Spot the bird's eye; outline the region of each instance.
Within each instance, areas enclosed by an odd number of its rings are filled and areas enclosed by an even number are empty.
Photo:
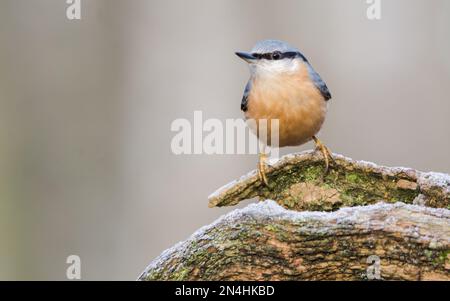
[[[272,54],[272,58],[273,60],[277,60],[281,59],[281,53],[277,51]]]

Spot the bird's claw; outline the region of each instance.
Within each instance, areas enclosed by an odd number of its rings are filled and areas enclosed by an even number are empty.
[[[324,158],[325,164],[325,175],[327,175],[329,171],[330,163],[330,161],[334,163],[336,163],[336,162],[332,155],[330,150],[316,137],[314,135],[313,139],[316,145],[316,152],[317,150],[321,152]]]
[[[262,153],[260,155],[259,153],[258,171],[258,175],[259,179],[265,186],[269,186],[268,181],[266,174],[266,165],[267,155]]]

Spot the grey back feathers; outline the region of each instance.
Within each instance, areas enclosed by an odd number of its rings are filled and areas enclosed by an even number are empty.
[[[248,98],[251,88],[251,80],[249,80],[245,88],[243,97],[241,101],[241,109],[244,113],[245,112],[248,110]]]
[[[326,84],[322,79],[320,76],[312,67],[308,62],[305,63],[308,65],[309,73],[311,79],[322,95],[326,101],[330,100],[332,97],[330,92]]]

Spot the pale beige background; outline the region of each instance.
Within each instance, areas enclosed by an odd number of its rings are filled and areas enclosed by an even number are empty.
[[[234,51],[248,49],[259,39],[272,38],[283,39],[300,48],[327,83],[333,95],[327,121],[321,135],[332,150],[354,158],[374,161],[381,164],[410,166],[422,170],[450,172],[450,96],[450,2],[445,0],[382,0],[382,21],[367,21],[365,0],[252,1],[222,0],[82,0],[82,21],[68,21],[65,17],[65,0],[0,0],[0,279],[65,279],[66,257],[73,253],[82,257],[82,279],[135,279],[148,262],[165,249],[231,209],[207,209],[207,196],[218,187],[254,168],[257,156],[174,156],[170,150],[171,133],[170,124],[176,118],[192,118],[194,110],[203,110],[205,118],[237,118],[241,116],[239,106],[248,71],[244,63],[234,56]],[[311,144],[285,152],[310,148]]]

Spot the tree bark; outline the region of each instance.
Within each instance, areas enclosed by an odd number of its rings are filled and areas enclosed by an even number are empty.
[[[400,201],[406,203],[422,205],[438,208],[445,208],[450,209],[450,175],[433,172],[424,173],[410,168],[390,167],[378,166],[373,163],[364,161],[356,161],[334,153],[334,162],[330,168],[329,172],[325,174],[322,156],[317,152],[306,151],[298,154],[287,155],[268,168],[269,187],[264,186],[259,180],[255,170],[237,180],[230,183],[221,188],[209,197],[209,207],[215,207],[230,206],[235,205],[244,200],[257,197],[261,199],[271,199],[276,201],[282,206],[288,209],[299,211],[307,210],[312,211],[332,211],[342,207],[373,204],[381,200],[392,203]]]
[[[138,280],[352,280],[371,279],[394,280],[450,280],[450,213],[448,209],[450,197],[450,176],[436,173],[423,173],[411,169],[381,167],[371,163],[355,161],[335,154],[336,161],[328,174],[324,174],[321,157],[311,151],[299,154],[286,156],[268,170],[270,187],[263,187],[254,171],[221,189],[209,197],[210,206],[229,206],[249,198],[274,199],[250,205],[243,209],[237,209],[222,217],[212,224],[197,231],[187,240],[162,253],[140,276]]]

